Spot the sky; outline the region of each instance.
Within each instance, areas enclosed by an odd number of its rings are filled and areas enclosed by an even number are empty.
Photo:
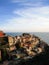
[[[0,0],[0,30],[2,30],[6,32],[49,32],[49,0]]]

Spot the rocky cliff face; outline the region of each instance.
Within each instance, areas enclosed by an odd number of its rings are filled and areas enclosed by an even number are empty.
[[[16,61],[13,62],[13,61],[8,64],[9,65],[49,65],[49,46],[46,46],[45,48],[45,52],[43,52],[39,54],[38,54],[34,57],[26,60]]]
[[[37,36],[26,33],[24,33],[20,36],[14,36],[16,37],[7,36],[8,38],[8,42],[5,46],[5,49],[4,50],[6,50],[6,56],[3,58],[8,57],[5,59],[10,61],[8,61],[8,65],[12,65],[10,64],[15,65],[49,65],[49,47],[47,43],[43,41],[38,37]],[[4,56],[2,52],[2,58]],[[6,45],[8,45],[8,49],[7,46]],[[3,51],[3,49],[1,50]],[[6,40],[5,39],[5,41],[6,41]],[[11,49],[12,49],[12,50],[11,51]]]

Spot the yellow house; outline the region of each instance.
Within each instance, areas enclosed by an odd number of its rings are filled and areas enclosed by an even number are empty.
[[[10,51],[17,49],[16,48],[14,44],[15,42],[14,37],[10,36],[8,36],[8,40]]]

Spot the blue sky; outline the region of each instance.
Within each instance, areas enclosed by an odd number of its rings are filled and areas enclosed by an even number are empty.
[[[2,30],[6,32],[49,32],[49,0],[0,0],[0,30]]]

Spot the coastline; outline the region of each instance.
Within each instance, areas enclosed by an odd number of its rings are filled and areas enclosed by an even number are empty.
[[[40,39],[39,37],[36,36],[36,35],[33,35],[28,33],[23,33],[22,35],[16,36],[15,37],[5,34],[5,36],[2,34],[2,37],[0,37],[0,39],[4,39],[2,41],[0,40],[2,48],[0,47],[0,50],[2,55],[1,57],[2,57],[2,60],[6,64],[6,60],[7,60],[7,64],[9,64],[10,65],[10,61],[14,61],[14,62],[11,62],[11,64],[15,62],[16,63],[15,61],[18,61],[18,65],[20,63],[20,64],[23,64],[23,63],[25,64],[28,65],[29,62],[29,65],[31,64],[31,65],[34,64],[35,65],[36,63],[34,63],[34,62],[37,62],[37,65],[40,58],[42,59],[43,56],[44,58],[48,58],[49,50],[48,51],[49,47],[47,43]],[[45,59],[42,61],[42,63],[44,63]],[[45,57],[45,53],[46,53],[46,57]],[[6,53],[6,55],[4,53]],[[37,61],[36,59],[38,59]],[[24,61],[22,62],[22,60]],[[5,58],[5,57],[7,57]],[[19,62],[19,61],[21,61]],[[33,62],[31,63],[31,62]],[[41,60],[40,61],[41,61]],[[5,61],[5,62],[4,61]],[[40,63],[41,63],[41,62]]]

